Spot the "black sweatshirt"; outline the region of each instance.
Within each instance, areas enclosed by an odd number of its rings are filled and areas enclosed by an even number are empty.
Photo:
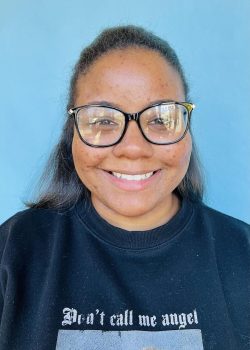
[[[181,210],[168,223],[152,230],[141,232],[126,231],[112,226],[102,219],[89,202],[80,202],[72,208],[63,211],[48,209],[30,209],[17,214],[0,227],[0,254],[1,260],[0,281],[1,285],[0,304],[1,321],[0,336],[0,350],[53,350],[108,349],[141,350],[199,350],[232,350],[250,349],[250,230],[249,225],[213,210],[200,203],[193,203],[183,199]]]

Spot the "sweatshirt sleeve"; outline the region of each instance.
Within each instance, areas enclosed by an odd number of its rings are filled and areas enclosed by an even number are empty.
[[[5,302],[7,282],[8,282],[8,261],[10,257],[13,253],[13,249],[10,248],[9,242],[13,234],[14,228],[18,218],[19,218],[20,214],[18,213],[9,219],[0,226],[0,339],[1,337],[1,333],[3,328],[4,322],[3,318]]]
[[[7,238],[9,230],[9,226],[8,222],[6,222],[0,226],[0,325],[1,329],[2,322],[2,318],[4,303],[4,299],[6,284],[6,271],[4,265],[4,253],[6,245]]]

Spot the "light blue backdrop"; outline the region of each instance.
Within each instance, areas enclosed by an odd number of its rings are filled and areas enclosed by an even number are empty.
[[[57,140],[65,114],[64,110],[67,100],[67,87],[72,68],[82,48],[87,44],[105,27],[120,24],[135,24],[144,26],[169,41],[176,50],[184,66],[191,88],[191,96],[197,107],[193,115],[193,129],[205,169],[207,189],[205,201],[214,208],[241,219],[250,222],[250,188],[249,184],[250,158],[250,0],[212,0],[208,1],[192,0],[139,0],[94,0],[90,1],[76,0],[21,0],[0,0],[0,167],[0,223],[24,207],[22,201],[29,198],[50,150]]]

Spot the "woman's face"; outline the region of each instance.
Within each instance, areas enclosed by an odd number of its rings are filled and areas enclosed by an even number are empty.
[[[130,121],[125,135],[119,144],[105,148],[94,148],[82,143],[75,129],[73,140],[72,149],[75,167],[81,180],[91,193],[93,205],[102,217],[112,224],[130,230],[144,230],[156,227],[166,222],[178,211],[179,203],[173,192],[184,176],[188,167],[192,146],[191,138],[189,133],[178,143],[170,145],[154,145],[144,139],[135,121]],[[105,102],[129,113],[137,112],[150,105],[160,100],[172,100],[181,102],[185,100],[182,81],[174,68],[170,65],[156,52],[141,48],[129,48],[122,50],[115,50],[98,59],[90,68],[85,75],[81,76],[77,83],[77,92],[75,102],[75,106]],[[151,172],[155,173],[147,179],[120,179],[112,173],[132,175],[142,175]]]

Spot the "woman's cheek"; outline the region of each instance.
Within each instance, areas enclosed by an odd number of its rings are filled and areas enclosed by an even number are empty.
[[[91,192],[96,190],[99,184],[99,178],[102,167],[102,163],[105,158],[105,155],[102,149],[95,148],[85,145],[79,138],[76,134],[73,139],[72,146],[72,151],[73,159],[76,171],[79,177],[82,182]]]
[[[165,153],[164,151],[163,157],[165,161],[166,166],[173,167],[179,167],[181,172],[181,168],[188,168],[189,163],[192,150],[192,142],[191,137],[188,133],[184,139],[177,143],[172,145],[166,146],[167,147]]]

